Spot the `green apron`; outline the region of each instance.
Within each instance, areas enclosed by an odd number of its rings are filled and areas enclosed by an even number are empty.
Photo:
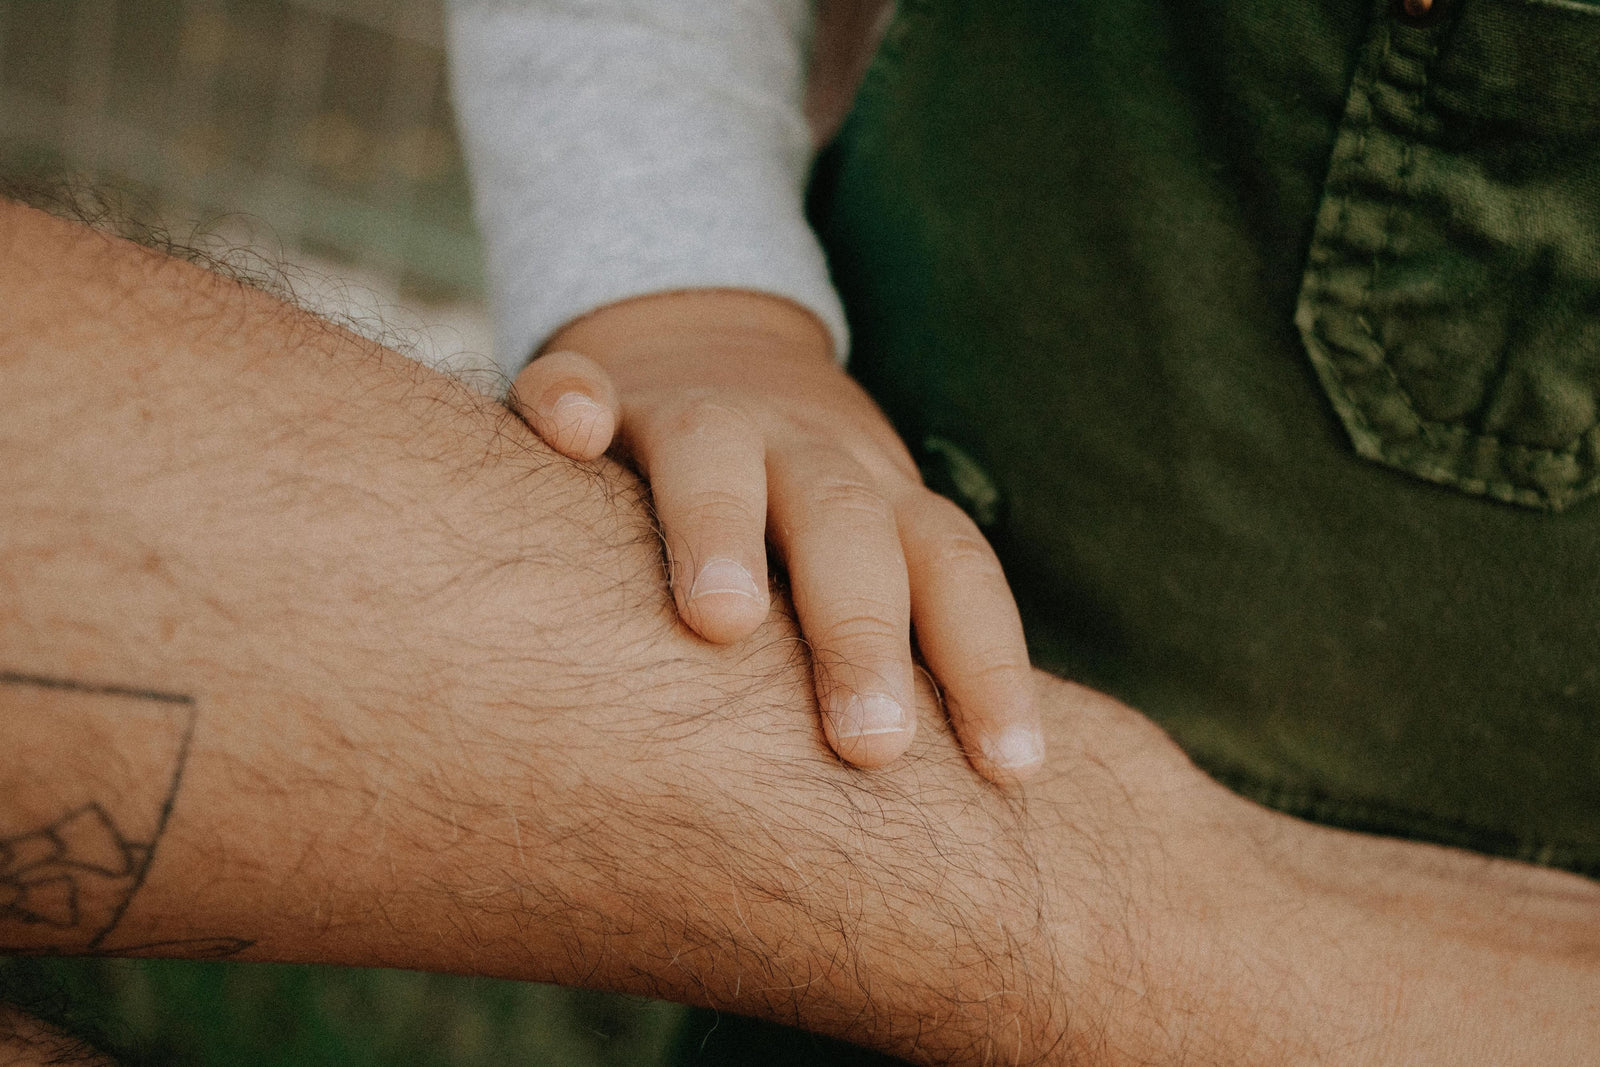
[[[1241,792],[1286,811],[1351,828],[1406,835],[1600,874],[1600,279],[1600,0],[1442,0],[1421,20],[1382,0],[905,0],[841,139],[819,167],[811,204],[852,317],[855,368],[920,453],[931,482],[964,502],[996,542],[1022,606],[1037,663],[1115,694],[1159,720],[1202,767]]]

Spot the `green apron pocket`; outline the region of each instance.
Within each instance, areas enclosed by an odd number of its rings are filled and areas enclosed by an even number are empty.
[[[1411,20],[1397,3],[1381,0],[1362,52],[1332,154],[1301,290],[1296,320],[1317,373],[1359,454],[1429,480],[1512,503],[1557,510],[1600,489],[1600,0],[1436,0],[1434,16]]]

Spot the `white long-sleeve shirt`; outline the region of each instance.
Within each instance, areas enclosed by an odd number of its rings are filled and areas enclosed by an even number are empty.
[[[784,296],[815,313],[829,330],[841,359],[847,349],[847,326],[821,250],[803,215],[804,188],[814,155],[813,132],[806,115],[807,61],[813,25],[810,0],[451,0],[448,10],[453,81],[464,146],[472,172],[497,328],[497,360],[512,377],[558,328],[590,311],[637,295],[693,288],[743,288]],[[858,29],[861,11],[885,6],[855,0]]]

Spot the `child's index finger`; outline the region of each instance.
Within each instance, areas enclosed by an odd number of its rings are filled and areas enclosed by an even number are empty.
[[[767,617],[770,607],[764,537],[767,509],[764,438],[756,424],[736,403],[693,392],[652,407],[630,409],[630,421],[624,429],[628,449],[647,478],[667,549],[672,589],[681,619],[695,632],[716,644],[730,643],[750,636]]]

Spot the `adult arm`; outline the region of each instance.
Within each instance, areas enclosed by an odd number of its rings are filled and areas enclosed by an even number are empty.
[[[1149,722],[1098,695],[1040,676],[1053,760],[1026,790],[1002,793],[974,776],[930,705],[910,758],[890,770],[861,775],[830,758],[817,727],[802,649],[783,619],[731,649],[699,643],[675,621],[653,530],[625,473],[557,462],[506,409],[430,371],[220,277],[27,209],[0,206],[0,501],[0,941],[8,950],[193,955],[398,966],[554,981],[639,992],[781,1019],[927,1062],[1582,1063],[1600,1040],[1600,892],[1582,879],[1446,850],[1325,831],[1256,808],[1208,783]]]

